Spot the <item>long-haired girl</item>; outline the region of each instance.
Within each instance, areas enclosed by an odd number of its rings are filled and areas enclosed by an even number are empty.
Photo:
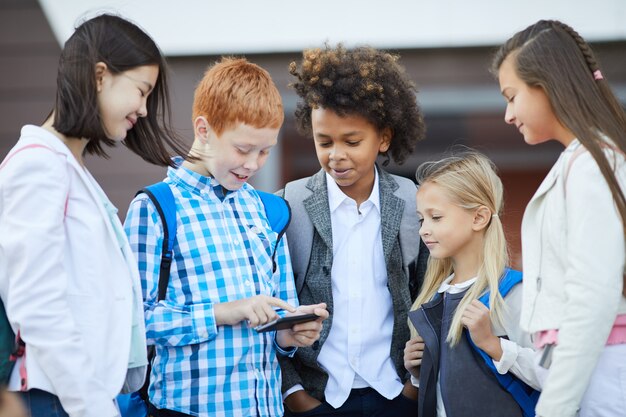
[[[538,387],[533,364],[534,353],[528,335],[519,329],[519,311],[521,300],[521,273],[506,268],[508,259],[505,238],[500,217],[503,201],[502,185],[490,160],[478,153],[469,150],[439,161],[425,163],[418,168],[417,177],[420,187],[417,193],[417,211],[421,221],[420,236],[431,252],[423,287],[410,314],[413,336],[405,347],[405,364],[419,388],[420,416],[519,416],[532,414],[534,393],[526,384]],[[507,392],[499,375],[505,375],[520,392]]]
[[[554,140],[562,144],[565,149],[527,206],[522,223],[523,266],[525,277],[521,327],[535,335],[535,343],[541,350],[540,364],[548,370],[536,413],[542,416],[624,416],[626,401],[626,291],[624,286],[626,207],[624,188],[626,177],[626,114],[610,88],[589,46],[574,29],[558,21],[539,21],[510,38],[496,54],[492,70],[499,80],[501,92],[507,101],[505,121],[516,126],[528,144],[534,145]]]

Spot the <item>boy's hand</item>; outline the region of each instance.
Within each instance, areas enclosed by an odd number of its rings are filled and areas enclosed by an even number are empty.
[[[302,305],[297,308],[297,314],[304,314],[313,313],[319,316],[318,320],[296,324],[292,328],[278,331],[276,337],[276,341],[281,348],[296,347],[303,347],[312,345],[315,341],[319,339],[322,328],[322,323],[329,315],[325,302],[313,305]]]
[[[478,300],[473,300],[467,307],[463,313],[461,321],[463,325],[467,328],[474,343],[496,361],[500,361],[502,354],[502,350],[499,337],[495,336],[492,331],[491,322],[489,314],[489,310],[483,303]]]
[[[419,370],[421,365],[423,354],[425,347],[424,341],[420,336],[416,336],[408,341],[405,346],[404,353],[404,365],[407,370],[414,377],[419,379]]]
[[[264,295],[257,295],[252,297],[235,301],[215,304],[214,309],[215,320],[217,325],[236,325],[245,320],[249,321],[249,326],[254,327],[267,323],[278,318],[275,307],[282,309],[289,312],[296,312],[295,308],[281,299]]]
[[[284,401],[285,406],[293,413],[302,413],[310,411],[319,406],[321,402],[315,398],[309,395],[306,391],[302,390],[298,390],[290,394]]]

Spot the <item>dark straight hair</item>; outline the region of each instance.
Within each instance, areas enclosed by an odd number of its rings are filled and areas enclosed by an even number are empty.
[[[591,48],[573,28],[561,22],[553,20],[542,20],[515,34],[495,53],[491,70],[496,77],[503,61],[510,56],[514,59],[514,67],[518,76],[529,86],[542,88],[545,92],[558,120],[577,137],[580,142],[592,155],[608,184],[621,217],[625,235],[626,233],[626,200],[617,180],[614,170],[604,151],[604,136],[608,137],[621,152],[626,154],[626,113],[601,73],[599,65]]]
[[[142,30],[134,24],[118,16],[103,14],[82,23],[67,41],[61,53],[58,69],[56,98],[54,110],[54,128],[65,136],[90,139],[84,152],[104,157],[108,157],[103,146],[114,146],[115,142],[106,136],[98,110],[95,64],[102,61],[113,75],[145,65],[157,65],[159,70],[156,85],[147,100],[147,116],[138,119],[133,129],[129,130],[123,142],[128,148],[148,162],[162,166],[173,165],[168,148],[178,155],[185,155],[188,149],[171,129],[171,115],[166,73],[167,67],[165,60],[155,42]]]

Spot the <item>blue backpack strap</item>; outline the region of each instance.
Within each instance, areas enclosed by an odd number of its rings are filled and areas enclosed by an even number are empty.
[[[158,288],[158,301],[165,299],[169,278],[172,260],[174,243],[176,238],[176,208],[175,199],[169,185],[163,181],[146,187],[136,194],[144,193],[150,198],[156,209],[160,217],[163,227],[163,239]]]
[[[522,410],[524,417],[535,417],[535,408],[539,398],[540,393],[529,386],[509,372],[503,375],[498,372],[491,357],[485,352],[476,346],[472,340],[468,332],[466,332],[470,344],[483,359],[488,368],[492,371],[499,383],[511,394]],[[507,268],[504,275],[500,280],[498,288],[500,295],[504,298],[510,292],[513,287],[522,282],[523,276],[521,272]],[[478,299],[489,308],[489,290]]]
[[[502,298],[506,297],[512,288],[518,284],[522,282],[523,276],[522,272],[508,268],[506,268],[503,276],[500,280],[498,285],[498,289]],[[489,300],[490,292],[488,291],[478,299],[488,308],[490,308]]]
[[[287,201],[281,197],[273,194],[256,190],[264,206],[266,215],[273,231],[279,235],[276,240],[276,244],[272,252],[273,273],[277,268],[275,257],[278,245],[290,222],[291,218],[291,210]]]

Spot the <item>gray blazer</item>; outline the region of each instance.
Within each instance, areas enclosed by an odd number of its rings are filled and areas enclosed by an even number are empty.
[[[325,172],[321,170],[313,176],[288,183],[282,194],[292,207],[292,220],[286,233],[300,304],[326,303],[331,316],[325,320],[319,341],[306,348],[299,348],[293,358],[279,357],[283,379],[282,388],[283,392],[300,383],[309,394],[323,401],[328,375],[318,365],[317,360],[320,350],[329,334],[333,319],[333,303],[331,279],[331,269],[333,261],[332,240],[332,231]],[[393,175],[377,167],[379,175],[379,185],[381,209],[381,228],[383,249],[388,277],[388,288],[392,298],[394,313],[394,324],[390,354],[400,378],[405,381],[408,375],[403,365],[403,352],[405,344],[409,337],[407,314],[423,280],[428,252],[421,242],[415,203],[416,186],[411,180]]]

